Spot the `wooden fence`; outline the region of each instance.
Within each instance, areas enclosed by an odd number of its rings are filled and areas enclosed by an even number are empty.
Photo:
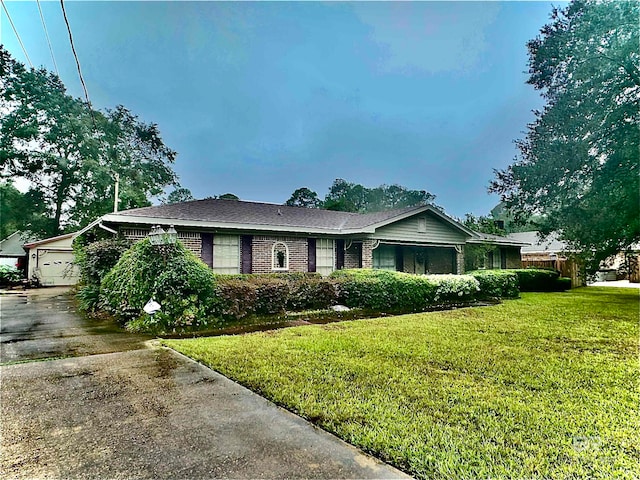
[[[523,268],[531,267],[538,268],[554,269],[560,272],[561,277],[571,278],[572,289],[573,288],[586,285],[584,275],[576,261],[568,259],[557,259],[553,260],[522,260],[522,264]]]

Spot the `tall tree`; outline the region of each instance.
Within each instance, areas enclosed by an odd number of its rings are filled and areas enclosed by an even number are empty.
[[[0,182],[0,240],[17,231],[27,231],[32,232],[34,237],[42,235],[50,229],[52,220],[46,217],[46,204],[39,192],[33,190],[23,193],[16,189],[10,181]]]
[[[167,199],[162,203],[168,204],[172,204],[195,200],[190,190],[186,188],[182,187],[178,187],[168,194]]]
[[[332,210],[367,213],[414,206],[432,204],[435,199],[434,195],[423,190],[411,190],[399,185],[383,185],[373,188],[368,188],[358,184],[350,183],[343,179],[336,179],[330,188],[321,207]]]
[[[53,235],[61,232],[64,227],[75,228],[85,225],[100,215],[112,211],[114,200],[113,184],[116,173],[120,176],[121,205],[126,208],[149,205],[149,198],[162,192],[164,187],[177,184],[177,179],[171,167],[176,154],[164,145],[156,125],[143,123],[125,108],[120,106],[104,113],[93,111],[84,102],[68,95],[63,84],[57,76],[43,69],[28,69],[0,46],[0,173],[3,177],[22,178],[28,181],[32,190],[44,200],[51,221],[44,234]]]
[[[520,154],[506,170],[497,172],[489,191],[498,192],[512,212],[525,218],[537,213],[542,233],[555,231],[575,249],[581,250],[593,269],[604,258],[640,240],[640,195],[638,177],[640,165],[640,73],[639,56],[640,7],[637,1],[575,0],[564,9],[553,9],[550,23],[542,28],[541,35],[528,43],[530,83],[540,90],[547,103],[543,110],[535,112],[537,120],[530,125],[525,138],[517,142]]]
[[[292,206],[296,206],[308,208],[319,208],[322,203],[319,198],[316,192],[313,191],[306,187],[302,187],[294,191],[289,199],[285,203],[285,205]]]

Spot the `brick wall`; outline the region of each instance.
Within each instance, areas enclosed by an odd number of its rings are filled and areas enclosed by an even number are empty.
[[[189,251],[193,252],[199,259],[201,256],[201,251],[202,247],[201,234],[198,232],[184,232],[178,231],[178,238]],[[126,238],[135,242],[142,240],[148,236],[150,229],[138,228],[136,229],[126,228],[119,231]]]
[[[276,242],[282,242],[288,247],[289,255],[289,272],[308,272],[308,247],[306,238],[266,236],[254,236],[252,243],[253,264],[252,269],[252,273],[272,273],[272,257],[273,247]]]
[[[360,253],[362,249],[362,245],[359,243],[353,243],[349,248],[345,250],[344,263],[344,268],[347,269],[359,268],[360,264],[359,265],[360,259]]]
[[[456,252],[456,266],[457,270],[456,273],[459,274],[464,274],[465,272],[465,265],[464,250],[462,247],[460,252]]]
[[[373,246],[378,242],[375,240],[364,240],[362,244],[362,268],[373,268]]]

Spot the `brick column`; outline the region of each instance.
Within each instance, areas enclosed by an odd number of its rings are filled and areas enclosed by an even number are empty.
[[[456,265],[457,267],[456,274],[464,274],[465,269],[464,266],[465,263],[464,258],[464,247],[461,245],[457,248],[461,251],[456,250]]]
[[[377,240],[368,240],[363,240],[362,245],[362,268],[373,268],[373,247]]]

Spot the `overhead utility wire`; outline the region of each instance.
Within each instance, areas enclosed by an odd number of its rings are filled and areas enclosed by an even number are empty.
[[[82,73],[80,64],[75,48],[74,44],[70,25],[67,17],[65,8],[64,4],[64,0],[60,0],[60,2],[64,19],[67,29],[69,37],[71,47],[74,58],[76,63],[79,76],[84,92],[93,123],[94,129],[97,130],[97,128],[93,111],[92,105],[90,101],[88,92]]]
[[[33,69],[34,67],[29,57],[25,47],[17,30],[8,11],[6,6],[4,0],[0,0],[0,1],[12,27],[17,39],[31,68]]]
[[[37,4],[41,19],[46,38],[49,48],[53,63],[56,74],[59,76],[59,73],[52,46],[48,32],[43,14],[40,3],[40,0],[37,0]]]

